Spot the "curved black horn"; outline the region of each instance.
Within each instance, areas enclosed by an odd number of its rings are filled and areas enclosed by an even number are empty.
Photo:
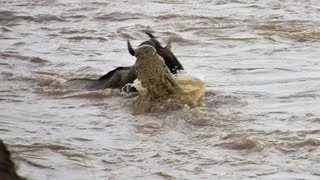
[[[155,38],[152,34],[146,31],[145,33],[152,39],[153,38]]]
[[[129,53],[133,56],[135,55],[135,51],[132,46],[129,40],[127,40],[127,45]]]

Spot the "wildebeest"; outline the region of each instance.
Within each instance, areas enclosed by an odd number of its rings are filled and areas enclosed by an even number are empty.
[[[3,180],[26,180],[26,179],[21,177],[16,173],[16,169],[14,163],[12,162],[10,153],[7,148],[5,144],[0,139],[0,179]]]
[[[124,86],[129,83],[132,83],[136,78],[135,66],[130,66],[126,67],[118,67],[110,71],[106,74],[102,76],[97,79],[90,79],[86,78],[72,79],[64,83],[63,82],[63,86],[69,89],[75,89],[92,90],[96,90],[109,88],[114,89],[120,89]]]
[[[165,63],[169,69],[172,74],[176,74],[179,70],[183,70],[184,68],[175,56],[171,51],[171,45],[170,41],[165,47],[162,47],[160,43],[151,33],[147,32],[145,32],[150,38],[149,40],[142,42],[139,46],[145,45],[149,45],[154,47],[156,50],[157,54],[158,54],[164,59]],[[135,55],[135,51],[132,46],[129,40],[127,40],[127,44],[129,52],[133,57]]]
[[[109,88],[116,89],[120,89],[129,83],[133,83],[133,82],[137,77],[135,67],[135,65],[131,66],[125,67],[118,67],[112,70],[106,74],[97,79],[86,79],[88,78],[74,79],[70,80],[64,83],[64,86],[68,88],[69,87],[74,89],[96,90]],[[164,60],[166,65],[172,74],[176,74],[179,70],[183,70],[183,67],[171,51],[171,46],[169,42],[165,47],[162,47],[159,41],[150,33],[146,32],[150,39],[141,43],[139,47],[143,45],[149,45],[155,48],[158,55],[160,55]],[[127,46],[130,54],[134,56],[135,55],[135,51],[132,46],[129,40],[127,40]],[[131,88],[130,91],[135,89]]]

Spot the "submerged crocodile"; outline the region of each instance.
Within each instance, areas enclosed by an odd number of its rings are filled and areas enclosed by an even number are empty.
[[[137,87],[139,94],[137,98],[134,102],[133,105],[134,112],[138,114],[142,113],[153,112],[159,112],[163,111],[179,109],[187,105],[190,107],[195,107],[200,105],[202,96],[204,92],[204,83],[199,80],[188,81],[196,85],[196,89],[188,92],[188,88],[185,88],[179,84],[179,83],[170,72],[163,59],[157,52],[153,46],[147,45],[142,45],[136,50],[135,55],[137,59],[135,65],[138,79],[141,83],[141,86],[146,90],[140,91]]]

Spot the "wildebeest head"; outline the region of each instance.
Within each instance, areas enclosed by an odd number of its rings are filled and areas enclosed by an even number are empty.
[[[171,73],[175,74],[179,71],[177,70],[183,70],[183,67],[175,56],[171,51],[171,44],[169,43],[164,47],[162,47],[160,43],[151,33],[145,32],[150,38],[149,40],[143,42],[138,46],[146,45],[150,45],[154,47],[159,55],[164,59],[165,63],[169,69]],[[128,48],[130,54],[134,56],[135,55],[135,51],[132,46],[129,40],[127,40],[127,44]]]

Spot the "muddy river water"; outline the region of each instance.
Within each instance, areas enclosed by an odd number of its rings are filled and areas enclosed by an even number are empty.
[[[47,180],[144,179],[320,179],[320,0],[202,0],[198,1],[188,0],[115,0],[0,0],[0,138],[9,145],[20,174],[31,179]],[[152,31],[163,45],[171,40],[172,50],[186,69],[183,73],[201,78],[206,83],[206,92],[201,107],[161,113],[134,115],[129,107],[131,99],[117,91],[70,91],[59,88],[59,84],[69,79],[83,77],[96,78],[119,66],[131,66],[136,59],[128,53],[126,43],[128,38],[135,47],[148,38],[144,30]]]

